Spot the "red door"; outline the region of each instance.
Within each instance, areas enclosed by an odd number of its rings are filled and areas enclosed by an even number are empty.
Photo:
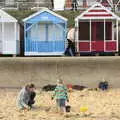
[[[91,49],[92,53],[93,51],[96,52],[103,52],[104,50],[104,22],[92,22],[92,38]]]

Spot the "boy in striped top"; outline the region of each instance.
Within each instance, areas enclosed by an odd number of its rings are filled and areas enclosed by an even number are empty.
[[[62,80],[57,80],[57,85],[54,91],[54,93],[52,97],[53,100],[55,97],[57,105],[57,106],[60,112],[61,111],[62,113],[66,113],[66,104],[65,106],[66,101],[69,102],[67,93],[67,89]]]

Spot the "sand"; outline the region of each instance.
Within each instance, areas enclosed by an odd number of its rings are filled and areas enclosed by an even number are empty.
[[[31,111],[23,112],[24,111],[19,111],[17,107],[16,106],[16,97],[18,93],[18,90],[15,90],[3,89],[1,90],[0,91],[0,120],[120,120],[120,89],[112,89],[105,92],[101,91],[90,91],[86,90],[82,91],[73,91],[69,93],[70,101],[71,106],[72,108],[70,113],[68,113],[67,117],[56,113],[56,105],[54,99],[52,102],[51,99],[52,92],[37,92],[36,103]],[[81,107],[87,107],[88,109],[88,111],[84,113],[81,113],[80,110]]]

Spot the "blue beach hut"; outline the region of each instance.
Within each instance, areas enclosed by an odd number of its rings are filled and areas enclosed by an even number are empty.
[[[25,50],[24,55],[27,56],[33,56],[46,55],[44,56],[53,55],[63,55],[65,50],[66,33],[67,29],[67,19],[46,8],[43,9],[28,17],[23,20],[24,22],[24,33],[25,41],[24,39]]]

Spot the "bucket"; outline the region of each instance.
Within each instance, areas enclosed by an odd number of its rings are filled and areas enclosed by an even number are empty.
[[[68,104],[66,107],[66,112],[70,112],[71,108],[70,104],[69,106]]]

